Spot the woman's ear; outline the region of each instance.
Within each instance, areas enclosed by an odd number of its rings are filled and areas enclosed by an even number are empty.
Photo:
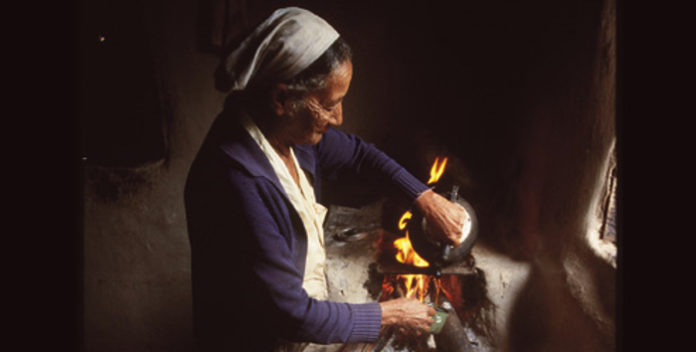
[[[277,83],[271,91],[271,100],[272,110],[279,116],[283,116],[286,111],[285,104],[288,98],[288,85],[281,83]]]

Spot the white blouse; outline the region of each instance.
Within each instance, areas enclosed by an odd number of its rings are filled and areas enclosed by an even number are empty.
[[[307,254],[303,282],[302,286],[310,297],[322,300],[328,299],[327,283],[325,275],[326,267],[326,257],[324,243],[323,221],[327,213],[327,208],[316,202],[315,195],[307,176],[300,167],[296,158],[292,147],[290,148],[291,156],[299,175],[300,187],[295,182],[285,164],[257,126],[248,115],[242,115],[242,124],[259,146],[270,162],[274,171],[291,202],[301,219],[307,236]]]

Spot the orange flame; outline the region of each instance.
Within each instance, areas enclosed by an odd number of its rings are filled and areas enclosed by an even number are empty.
[[[417,274],[396,275],[396,281],[402,283],[405,290],[405,297],[411,297],[415,296],[419,301],[423,302],[428,292],[429,286],[430,276]],[[417,254],[413,248],[410,240],[408,231],[406,231],[405,236],[397,239],[392,243],[398,251],[395,259],[401,263],[418,267],[428,267],[429,263]],[[441,162],[437,156],[430,170],[430,179],[426,184],[431,184],[437,182],[444,172],[448,158],[445,157]],[[399,220],[398,225],[399,230],[404,230],[412,216],[412,212],[406,211]],[[394,291],[394,287],[386,286],[383,292],[389,292],[389,294]],[[437,293],[439,296],[439,288]]]
[[[424,302],[425,299],[428,292],[429,284],[429,275],[411,274],[405,274],[403,275],[397,275],[397,281],[402,281],[406,290],[405,297],[409,298],[415,296],[419,301]]]
[[[436,157],[436,158],[431,168],[430,173],[430,178],[427,183],[429,185],[438,181],[444,172],[448,159],[446,156],[440,163],[439,161],[439,157]]]
[[[410,240],[408,236],[408,232],[406,232],[406,236],[401,238],[396,239],[393,244],[399,250],[396,255],[396,259],[401,263],[413,265],[417,267],[428,267],[429,263],[418,255],[413,248],[411,244]]]
[[[402,216],[399,222],[398,226],[399,230],[403,230],[406,228],[408,220],[410,220],[412,216],[412,213],[408,211],[406,211]]]
[[[405,297],[409,298],[414,296],[422,302],[424,301],[428,291],[428,280],[429,276],[425,275],[409,274],[396,275],[397,282],[400,281],[405,289]],[[405,236],[397,239],[392,243],[398,251],[396,255],[396,260],[401,263],[412,265],[418,267],[428,267],[429,263],[417,254],[413,248],[409,236],[407,230]],[[399,221],[399,229],[404,230],[412,214],[408,211],[404,213]]]

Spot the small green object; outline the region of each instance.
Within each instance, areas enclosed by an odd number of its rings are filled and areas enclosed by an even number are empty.
[[[447,312],[440,311],[436,311],[436,313],[433,317],[434,322],[432,326],[430,328],[430,333],[435,334],[439,334],[441,331],[443,327],[448,316]]]

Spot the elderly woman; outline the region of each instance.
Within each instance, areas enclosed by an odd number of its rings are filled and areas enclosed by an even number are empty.
[[[324,235],[322,225],[327,209],[318,202],[322,177],[348,172],[395,187],[414,202],[414,206],[438,229],[433,237],[457,245],[467,215],[464,209],[438,195],[379,150],[357,137],[334,129],[342,123],[342,102],[349,89],[353,71],[350,48],[330,25],[309,11],[297,8],[278,9],[226,58],[220,70],[234,91],[228,98],[223,111],[213,125],[191,168],[185,191],[186,208],[192,252],[192,269],[194,308],[194,328],[198,350],[210,351],[270,351],[287,345],[287,341],[320,343],[355,342],[375,342],[382,326],[391,325],[423,332],[433,324],[434,309],[413,299],[355,304],[328,301],[325,267]]]

